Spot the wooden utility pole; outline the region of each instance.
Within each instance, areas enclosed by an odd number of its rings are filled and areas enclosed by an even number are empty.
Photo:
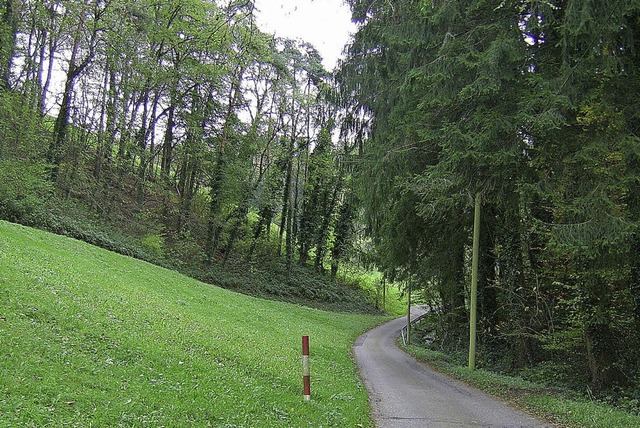
[[[470,335],[469,356],[469,360],[468,365],[471,370],[475,370],[476,333],[477,313],[477,285],[479,249],[480,225],[480,193],[477,193],[475,197],[474,222],[473,235],[472,273],[470,303],[470,322],[469,331]]]

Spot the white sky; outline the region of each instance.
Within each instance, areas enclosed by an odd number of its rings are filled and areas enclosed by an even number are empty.
[[[299,38],[314,45],[323,58],[323,63],[328,70],[332,70],[341,54],[344,46],[349,40],[350,34],[355,33],[356,27],[352,22],[350,10],[343,0],[256,0],[255,4],[258,9],[257,22],[262,31],[281,37],[285,37],[294,39]]]

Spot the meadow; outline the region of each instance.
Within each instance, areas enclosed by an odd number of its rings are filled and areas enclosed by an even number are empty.
[[[384,321],[386,317],[326,312],[297,305],[254,298],[200,282],[167,269],[104,250],[70,238],[0,221],[0,426],[38,427],[43,426],[104,426],[321,427],[372,426],[367,396],[350,353],[355,338],[366,330]],[[301,335],[310,335],[311,351],[312,401],[303,402],[301,376]]]

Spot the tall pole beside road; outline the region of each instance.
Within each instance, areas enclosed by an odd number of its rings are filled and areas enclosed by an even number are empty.
[[[409,279],[408,282],[408,299],[407,320],[407,331],[406,342],[408,346],[410,344],[411,326],[411,321],[410,317],[411,305],[412,304],[411,299],[412,286],[411,279]]]
[[[469,358],[468,365],[470,370],[475,370],[476,336],[477,310],[477,288],[479,249],[480,227],[480,193],[477,193],[475,197],[473,240],[472,267],[472,273],[470,303],[470,322],[469,331],[470,335],[469,354]]]

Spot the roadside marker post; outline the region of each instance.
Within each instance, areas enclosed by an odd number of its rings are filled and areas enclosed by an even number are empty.
[[[309,354],[309,336],[302,336],[302,352],[303,374],[303,395],[305,401],[310,401],[310,377]]]

